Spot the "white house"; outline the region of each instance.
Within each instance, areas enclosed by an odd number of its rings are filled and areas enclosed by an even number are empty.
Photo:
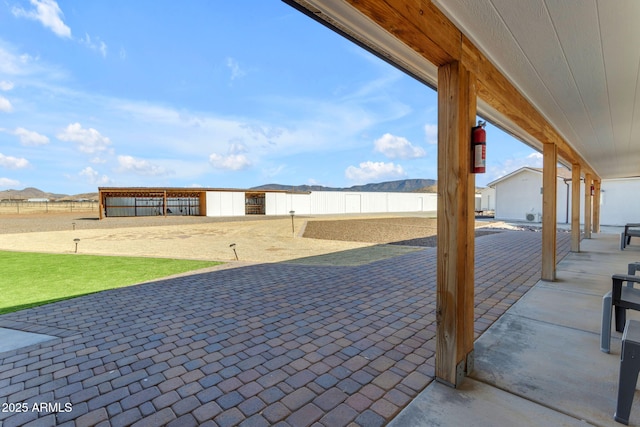
[[[495,205],[495,219],[502,220],[540,223],[542,219],[542,186],[543,176],[542,169],[527,167],[523,167],[488,184],[488,187],[495,189],[494,201]],[[557,221],[561,223],[569,223],[571,216],[571,172],[565,168],[558,168],[557,187]]]
[[[488,187],[495,189],[495,219],[502,220],[540,223],[542,216],[542,169],[523,167],[488,184]],[[602,180],[601,185],[600,212],[600,225],[620,226],[629,223],[635,223],[640,222],[640,177]],[[562,223],[569,223],[571,218],[571,189],[572,183],[570,170],[563,168],[558,168],[557,189],[557,222]],[[581,201],[580,206],[580,222],[584,221],[584,182],[580,182]]]
[[[495,211],[495,204],[496,192],[495,188],[491,187],[485,187],[480,190],[481,205],[480,210],[483,211]]]

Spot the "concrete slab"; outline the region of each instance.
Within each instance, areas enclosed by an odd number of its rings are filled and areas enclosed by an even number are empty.
[[[394,427],[403,427],[410,426],[414,427],[469,426],[483,427],[508,426],[584,426],[588,425],[585,421],[568,416],[509,393],[474,380],[467,377],[460,387],[456,389],[434,382],[387,426]]]
[[[509,309],[509,313],[540,321],[589,332],[600,335],[601,323],[601,317],[590,315],[585,317],[585,313],[602,313],[602,295],[595,295],[575,292],[544,286],[538,284]]]
[[[542,282],[537,286],[550,288],[595,295],[600,297],[610,290],[612,285],[611,280],[612,275],[618,273],[618,271],[606,268],[599,274],[575,272],[564,270],[558,270],[556,276],[556,281],[552,282]]]
[[[640,246],[623,251],[619,251],[619,236],[602,234],[597,234],[591,239],[586,239],[581,241],[581,252],[575,253],[570,253],[558,263],[557,270],[561,270],[599,275],[606,275],[610,272],[626,272],[628,263],[632,262],[636,262],[640,260]]]
[[[36,344],[59,338],[58,337],[47,335],[27,332],[5,328],[0,328],[0,353],[14,350]]]
[[[597,425],[614,425],[612,418],[616,407],[619,366],[619,356],[599,352],[599,335],[592,333],[555,325],[506,313],[475,343],[475,369],[472,378],[512,393],[536,403]],[[640,396],[636,395],[630,419],[634,422],[640,422]]]

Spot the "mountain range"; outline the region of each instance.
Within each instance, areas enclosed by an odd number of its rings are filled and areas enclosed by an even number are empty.
[[[357,185],[346,188],[327,187],[318,185],[292,185],[268,184],[251,188],[251,190],[285,190],[297,192],[320,191],[343,191],[366,192],[436,192],[435,188],[436,180],[430,179],[407,179],[377,183],[373,183],[362,185]]]
[[[12,190],[14,189],[0,191],[0,201],[7,200],[47,199],[53,201],[66,201],[89,200],[98,200],[98,193],[87,193],[74,195],[70,195],[46,192],[36,188],[29,187],[21,190]]]
[[[402,180],[391,181],[361,185],[357,185],[346,188],[327,187],[318,185],[294,185],[268,184],[250,188],[250,190],[283,190],[297,192],[322,191],[346,191],[369,192],[436,192],[436,181],[432,179],[406,179]],[[7,200],[46,199],[53,201],[86,200],[98,200],[98,192],[70,195],[47,192],[31,187],[20,190],[14,190],[12,189],[0,191],[0,201]]]

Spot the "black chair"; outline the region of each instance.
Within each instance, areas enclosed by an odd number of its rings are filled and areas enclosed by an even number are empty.
[[[636,283],[640,283],[640,276],[617,274],[612,276],[612,304],[615,308],[615,317],[616,331],[623,332],[626,322],[626,310],[629,309],[640,311],[640,289],[636,289],[630,286],[623,286],[623,282]]]
[[[621,233],[620,248],[622,250],[626,249],[624,248],[629,245],[632,237],[640,237],[640,223],[630,223],[625,225],[625,230]]]

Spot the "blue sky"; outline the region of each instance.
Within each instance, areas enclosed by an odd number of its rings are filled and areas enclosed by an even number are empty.
[[[436,93],[278,0],[207,1],[94,0],[90,1],[2,0],[0,7],[0,190],[36,187],[49,192],[72,194],[97,191],[98,186],[150,186],[247,188],[268,183],[292,185],[313,184],[338,187],[408,178],[437,178]],[[477,175],[476,184],[481,186],[524,165],[541,166],[541,155],[491,126],[487,129],[487,174]]]

